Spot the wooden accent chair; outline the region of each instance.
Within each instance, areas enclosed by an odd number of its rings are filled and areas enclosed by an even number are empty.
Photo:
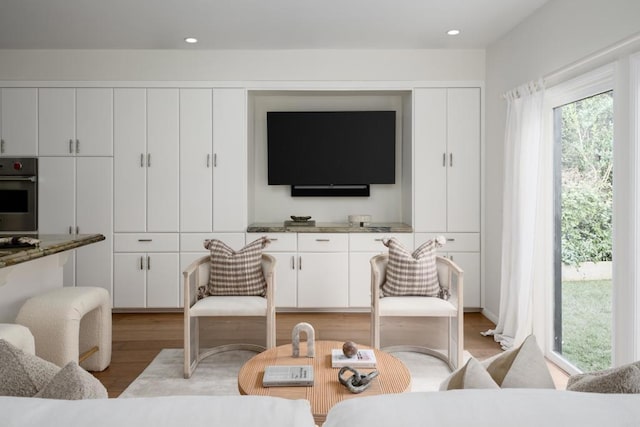
[[[266,348],[271,348],[275,346],[275,310],[274,297],[275,267],[276,261],[274,257],[262,253],[262,269],[267,285],[266,295],[262,297],[258,296],[207,296],[198,300],[197,293],[200,286],[208,283],[210,276],[210,255],[203,256],[189,265],[183,273],[184,281],[184,378],[190,378],[198,363],[205,358],[214,354],[232,350],[250,350],[258,352],[264,351],[265,347],[252,344],[229,344],[219,346],[200,352],[199,329],[199,317],[244,317],[261,316],[266,318]]]
[[[372,303],[371,308],[371,343],[374,348],[380,349],[380,317],[443,317],[448,319],[446,332],[448,347],[446,352],[415,345],[405,345],[386,347],[384,351],[413,351],[428,354],[447,362],[452,370],[461,367],[463,362],[463,270],[448,258],[437,256],[436,263],[440,285],[449,291],[450,297],[446,300],[436,297],[406,296],[380,297],[381,293],[380,289],[385,280],[388,254],[376,255],[370,260],[371,268]]]

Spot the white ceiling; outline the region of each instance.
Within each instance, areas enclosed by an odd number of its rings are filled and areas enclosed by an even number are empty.
[[[513,28],[549,0],[0,0],[0,49],[379,49],[484,48]],[[198,37],[197,45],[187,45],[182,40],[188,36]],[[455,37],[447,36],[446,31],[453,28],[461,29],[462,33]]]

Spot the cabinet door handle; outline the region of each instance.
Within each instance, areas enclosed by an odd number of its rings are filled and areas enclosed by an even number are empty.
[[[79,234],[79,226],[76,226],[76,234]]]
[[[140,167],[144,167],[144,153],[141,153],[140,156]]]
[[[299,256],[298,265],[298,269],[301,270],[302,270],[302,258],[303,257]]]
[[[4,153],[5,151],[5,143],[4,139],[1,139],[0,142],[0,153]]]
[[[151,269],[150,256],[147,256],[147,270],[150,270]]]
[[[291,256],[291,269],[294,270],[295,270],[295,256]]]
[[[271,238],[267,236],[267,238],[271,241],[276,241],[279,239],[277,238]]]
[[[147,167],[151,167],[151,155],[149,152],[147,155]]]
[[[139,242],[150,242],[153,240],[151,239],[138,239]]]
[[[69,225],[69,229],[68,234],[72,234],[72,230],[73,230],[71,225],[70,227]]]
[[[78,154],[80,153],[79,146],[79,139],[76,139],[76,153]]]
[[[213,156],[213,166],[216,167],[217,167],[217,153],[214,153]]]
[[[374,241],[379,242],[381,242],[385,239],[383,238],[375,238]]]
[[[329,242],[330,240],[331,239],[322,238],[324,239],[316,238],[318,239],[314,239],[318,242]]]
[[[211,154],[208,153],[206,159],[206,167],[209,168],[210,168],[210,164]]]
[[[455,241],[455,238],[446,238],[446,241],[451,242]]]
[[[73,141],[71,138],[69,141],[69,153],[73,153]]]
[[[454,154],[450,153],[450,160],[449,164],[450,162],[449,166],[452,167],[453,165],[453,155]]]
[[[143,270],[144,268],[144,257],[141,256],[140,259],[140,270]]]
[[[443,153],[442,160],[442,166],[445,167],[446,167],[446,153]]]

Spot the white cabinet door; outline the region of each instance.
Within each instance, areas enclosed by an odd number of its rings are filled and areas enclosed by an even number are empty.
[[[0,91],[1,106],[0,104],[0,155],[5,156],[35,156],[37,153],[38,135],[37,116],[37,89],[25,88],[5,88]]]
[[[471,252],[465,253],[450,252],[446,255],[462,268],[464,272],[464,287],[463,292],[464,308],[482,308],[481,301],[480,268],[480,254]]]
[[[298,269],[298,307],[304,308],[309,307],[326,308],[337,307],[347,307],[349,303],[348,283],[349,277],[348,253],[300,253]]]
[[[213,201],[213,183],[212,122],[212,91],[208,89],[180,89],[180,230],[184,232],[207,232],[212,231],[213,223],[212,205]]]
[[[75,184],[76,166],[74,158],[62,157],[40,157],[38,166],[39,170],[38,194],[39,202],[38,208],[39,226],[39,232],[47,234],[69,234],[75,225],[76,200],[75,195]]]
[[[76,250],[76,286],[96,286],[104,288],[111,293],[112,289],[112,252],[113,184],[113,159],[105,157],[76,158],[76,231],[82,234],[103,234],[106,240],[80,248]]]
[[[353,252],[349,254],[349,307],[371,307],[371,267],[370,262],[371,258],[380,253],[378,252]]]
[[[83,156],[113,156],[113,89],[107,88],[81,88],[76,90],[76,154]]]
[[[447,156],[447,89],[415,89],[414,94],[414,136],[415,140],[414,163],[415,178],[414,183],[414,195],[415,207],[414,230],[420,231],[445,230],[447,223]]]
[[[451,232],[480,232],[480,90],[476,88],[457,88],[448,90],[447,114],[448,120],[447,130],[449,159],[447,179],[447,187],[448,191],[447,204],[448,221],[447,230]]]
[[[240,231],[245,229],[247,225],[247,140],[246,91],[242,89],[213,89],[213,147],[214,151],[213,186],[213,231]]]
[[[140,232],[146,230],[146,128],[146,91],[142,89],[116,89],[114,93],[114,231],[119,232]]]
[[[77,89],[61,88],[40,88],[38,98],[39,155],[48,156],[113,156],[113,89],[107,88],[81,88]]]
[[[142,253],[114,253],[114,277],[113,306],[116,308],[142,308],[146,306],[146,272],[145,268],[146,254]]]
[[[147,292],[146,307],[153,308],[175,308],[180,306],[179,297],[180,293],[179,288],[180,283],[179,264],[179,257],[177,253],[148,253],[146,265]]]
[[[293,308],[297,307],[297,258],[296,253],[274,252],[270,252],[269,255],[273,256],[276,260],[275,291],[275,303],[277,308]]]
[[[75,104],[75,89],[63,88],[40,88],[38,95],[38,115],[39,137],[39,154],[42,156],[54,156],[58,155],[65,156],[73,155],[75,152],[75,113],[76,109]]]
[[[147,140],[147,232],[177,232],[179,227],[179,97],[177,89],[147,89],[147,127],[148,131]]]

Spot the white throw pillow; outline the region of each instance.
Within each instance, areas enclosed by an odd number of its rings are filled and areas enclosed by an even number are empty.
[[[463,367],[455,371],[440,384],[440,391],[459,389],[498,389],[500,388],[495,382],[483,366],[474,358],[470,358]]]
[[[72,361],[65,365],[44,388],[37,393],[34,397],[53,399],[73,400],[90,399],[107,398],[108,394],[106,389],[99,380]]]

